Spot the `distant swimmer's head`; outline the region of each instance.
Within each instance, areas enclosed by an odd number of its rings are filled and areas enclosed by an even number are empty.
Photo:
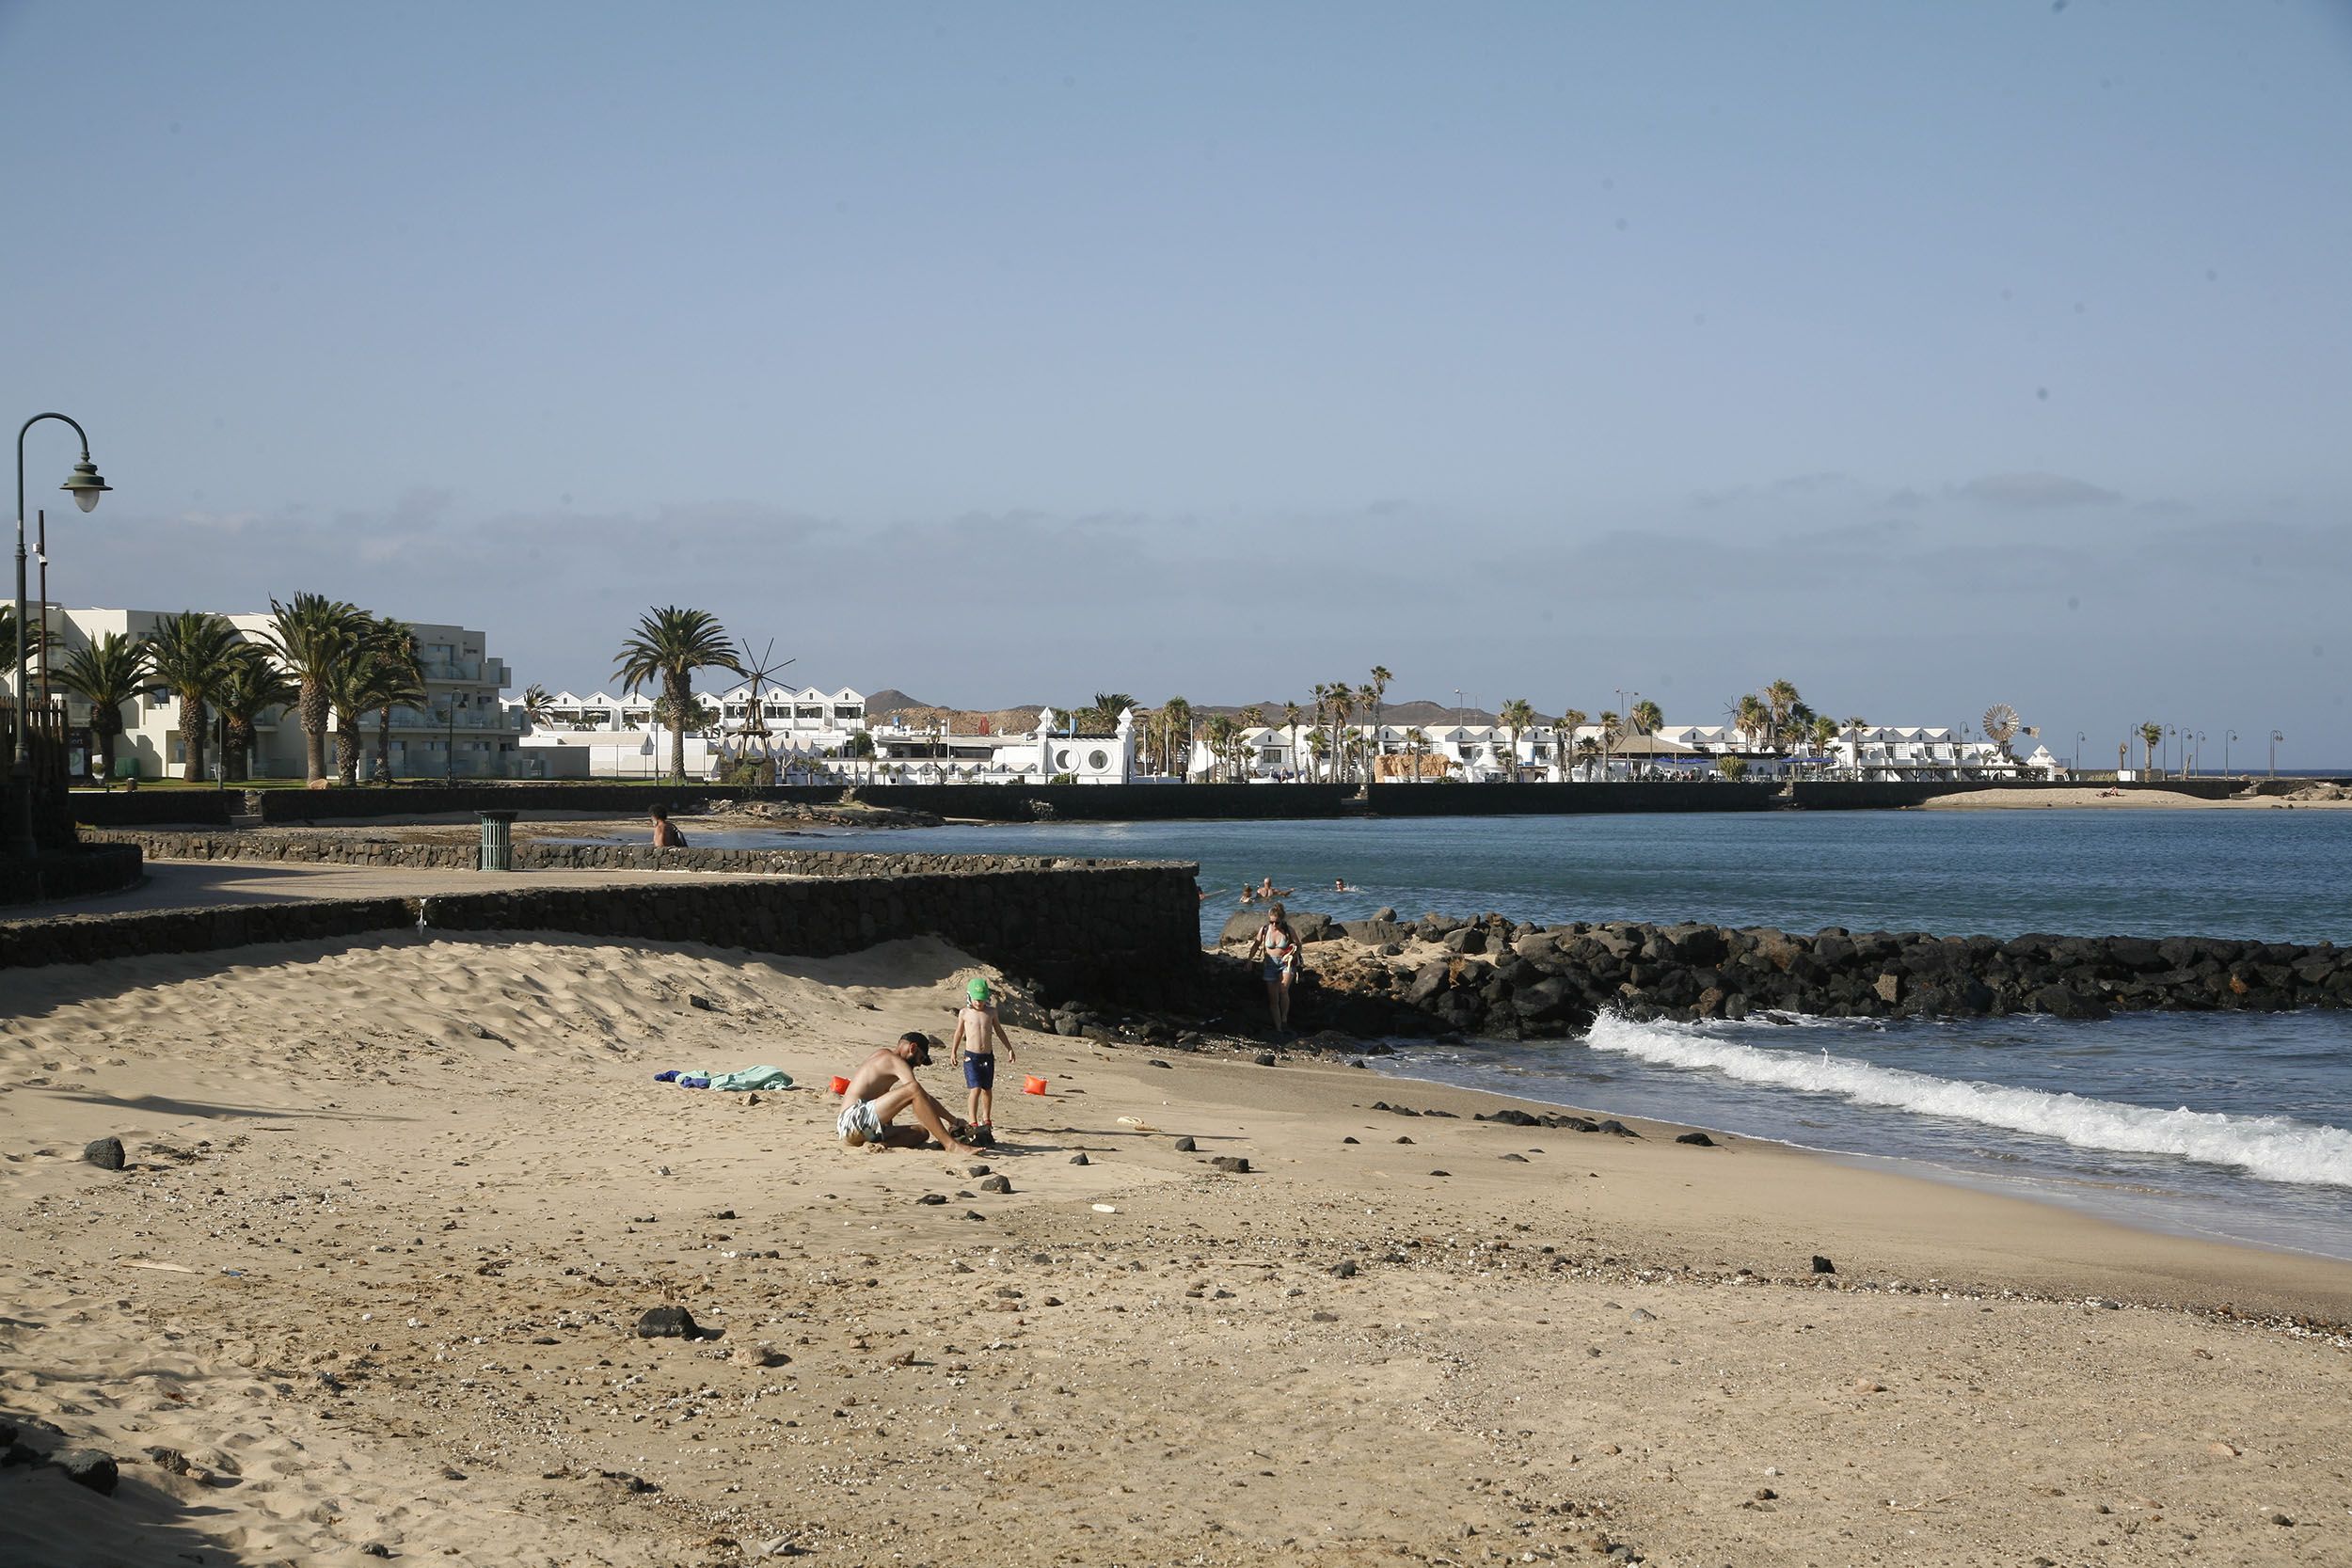
[[[991,993],[989,984],[985,977],[976,975],[967,982],[967,996],[973,1003],[985,1003],[989,998]]]

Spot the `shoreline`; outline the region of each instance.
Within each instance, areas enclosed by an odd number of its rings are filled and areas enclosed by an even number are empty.
[[[841,1150],[822,1087],[737,1097],[651,1083],[654,1069],[775,1064],[810,1085],[903,1027],[940,1029],[977,964],[929,940],[816,962],[682,944],[445,933],[21,971],[0,1047],[1,1196],[15,1218],[0,1263],[16,1319],[0,1329],[0,1407],[124,1457],[122,1490],[102,1500],[44,1467],[0,1470],[0,1541],[62,1565],[139,1557],[166,1540],[233,1560],[385,1550],[622,1564],[750,1562],[779,1541],[835,1560],[1345,1562],[1531,1551],[1542,1560],[1620,1543],[1658,1562],[1755,1560],[1895,1554],[1931,1563],[2093,1555],[2130,1520],[2165,1553],[2189,1530],[2217,1561],[2296,1560],[2342,1500],[2334,1456],[2352,1436],[2352,1265],[2158,1233],[1734,1135],[1692,1148],[1672,1124],[1629,1119],[1638,1139],[1471,1119],[1536,1102],[1296,1059],[1279,1067],[1015,1029],[997,1118],[1007,1146],[977,1160]],[[640,1339],[639,1313],[681,1305],[716,1339]],[[75,1157],[105,1133],[122,1137],[132,1168],[108,1173]],[[1403,1442],[1431,1486],[1393,1485]]]
[[[2184,1217],[2169,1218],[2166,1203],[2061,1196],[2066,1183],[2054,1176],[2007,1177],[1946,1162],[1927,1154],[1883,1153],[1803,1142],[1785,1136],[1749,1132],[1703,1119],[1665,1118],[1627,1111],[1604,1112],[1552,1100],[1419,1076],[1397,1069],[1392,1055],[1367,1056],[1365,1065],[1380,1078],[1404,1085],[1454,1088],[1512,1103],[1594,1117],[1613,1115],[1622,1120],[1678,1130],[1697,1130],[1718,1139],[1738,1139],[1862,1173],[1890,1176],[1945,1190],[1958,1190],[2061,1212],[2137,1234],[2253,1251],[2282,1258],[2352,1266],[2352,1250],[2339,1252],[2197,1227]],[[2165,1191],[2155,1196],[2178,1204],[2223,1204],[2227,1195]],[[2073,1184],[2089,1192],[2104,1184],[2085,1178]],[[2117,1182],[2105,1184],[2128,1192],[2138,1184]],[[2095,1156],[2108,1151],[2093,1148],[2085,1151]]]

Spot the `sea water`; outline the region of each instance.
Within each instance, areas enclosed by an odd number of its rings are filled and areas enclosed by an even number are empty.
[[[1501,913],[1543,924],[1615,919],[1992,934],[2193,934],[2302,942],[2352,942],[2352,812],[2051,810],[977,826],[839,834],[865,847],[1181,859],[1200,864],[1204,942],[1239,908],[1238,889],[1269,874],[1295,908],[1354,919],[1391,906],[1402,915]],[[1402,1044],[1385,1070],[1616,1114],[1650,1117],[1866,1158],[1895,1160],[1948,1179],[2066,1203],[2147,1225],[2352,1259],[2352,1010],[2285,1014],[2131,1014],[2095,1022],[2024,1018],[1882,1022],[1798,1019],[1683,1024],[1603,1018],[1583,1037],[1559,1040]],[[788,841],[772,831],[697,834],[698,844],[764,846]],[[1360,891],[1326,892],[1341,877]]]

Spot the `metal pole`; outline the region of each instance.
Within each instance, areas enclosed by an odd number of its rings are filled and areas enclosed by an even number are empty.
[[[2074,769],[2077,774],[2080,770],[2080,759],[2082,743],[2086,737],[2084,732],[2078,732],[2074,748]]]
[[[12,777],[23,798],[20,820],[14,826],[14,851],[29,860],[37,854],[29,746],[30,708],[27,686],[27,633],[26,553],[24,525],[24,438],[33,424],[52,419],[70,424],[80,439],[83,463],[89,462],[87,435],[76,421],[60,413],[45,412],[28,419],[21,428],[17,444],[15,582],[16,632],[13,694],[15,731],[10,765]]]
[[[45,509],[37,511],[37,532],[35,554],[38,569],[38,597],[40,609],[40,632],[38,648],[40,659],[40,700],[45,709],[50,702],[50,666],[52,661],[49,639],[48,601],[46,578]]]
[[[2285,738],[2281,733],[2274,729],[2269,736],[2270,746],[2269,756],[2269,776],[2276,778],[2276,752],[2278,744]]]

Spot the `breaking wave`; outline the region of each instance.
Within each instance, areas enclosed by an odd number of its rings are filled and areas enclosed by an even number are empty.
[[[2081,1148],[2165,1155],[2235,1168],[2276,1182],[2352,1187],[2352,1131],[2280,1117],[2243,1117],[2182,1108],[2167,1111],[2094,1098],[1945,1078],[1817,1052],[1757,1049],[1696,1025],[1634,1021],[1606,1014],[1596,1021],[1585,1040],[1588,1047],[1670,1067],[1710,1070],[1743,1083],[1839,1096],[1852,1103],[1950,1118],[2059,1140]]]

